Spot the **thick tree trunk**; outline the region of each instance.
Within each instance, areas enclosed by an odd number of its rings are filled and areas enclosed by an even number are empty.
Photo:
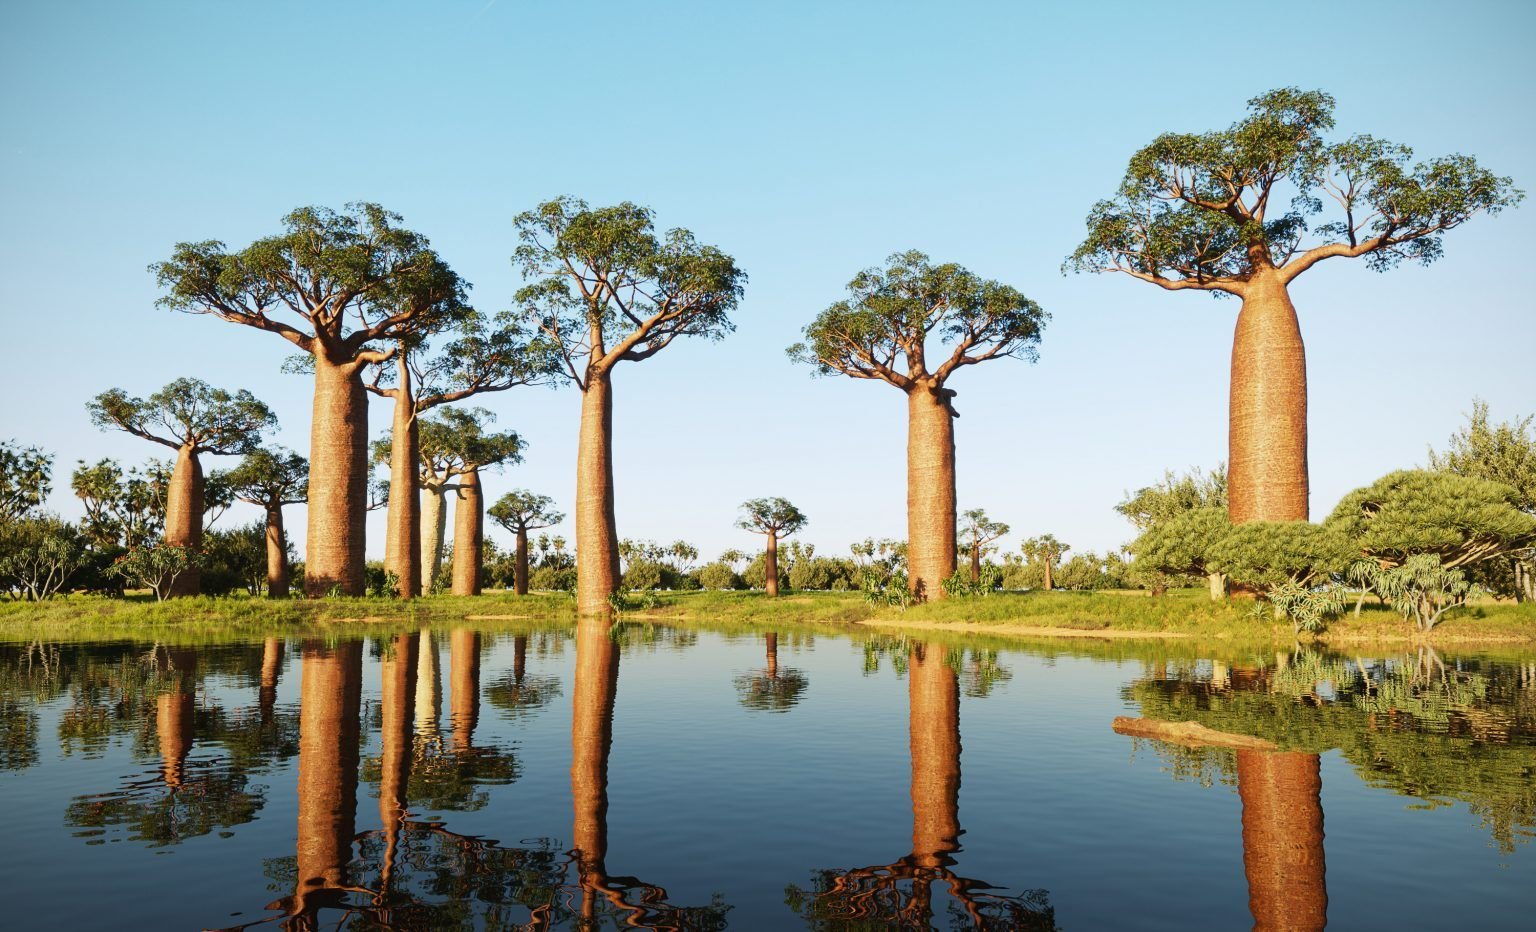
[[[399,372],[391,431],[391,472],[386,535],[386,571],[396,575],[401,598],[410,598],[421,592],[422,572],[422,552],[419,475],[419,430],[406,355],[399,355]]]
[[[1258,930],[1322,930],[1326,924],[1327,898],[1325,878],[1323,817],[1320,798],[1319,756],[1314,754],[1241,750],[1237,752],[1238,789],[1242,804],[1242,830],[1245,871],[1249,884],[1250,908]]]
[[[1049,551],[1044,555],[1043,566],[1043,590],[1050,591],[1054,589],[1054,573],[1053,568],[1057,554]]]
[[[401,634],[392,639],[393,651],[381,660],[379,813],[385,839],[379,887],[387,892],[393,875],[401,827],[408,810],[407,792],[412,764],[414,703],[418,637],[414,634]]]
[[[525,677],[526,667],[526,659],[528,639],[527,635],[518,635],[513,638],[514,647],[513,660],[513,677],[516,684],[521,685]]]
[[[765,590],[768,597],[777,597],[779,593],[778,560],[777,558],[778,544],[776,533],[769,531],[767,537],[765,556]]]
[[[416,731],[420,737],[430,742],[439,736],[439,723],[441,695],[439,660],[436,642],[430,630],[424,629],[419,633],[418,667],[415,703]]]
[[[185,763],[195,738],[196,688],[195,680],[197,656],[195,651],[187,649],[175,649],[164,652],[164,659],[174,683],[171,689],[156,697],[156,727],[162,767],[162,779],[170,788],[179,788],[185,783]]]
[[[266,572],[267,592],[268,598],[288,598],[290,583],[290,570],[287,557],[287,545],[281,504],[268,505],[266,512]]]
[[[276,694],[278,682],[281,676],[284,648],[284,643],[280,638],[268,638],[264,639],[263,654],[258,693],[258,706],[260,719],[263,724],[270,724],[275,710]]]
[[[909,727],[912,776],[911,793],[913,812],[913,858],[919,868],[938,869],[953,863],[949,855],[959,849],[958,794],[961,780],[958,677],[946,661],[946,649],[939,644],[914,644],[909,658]]]
[[[1225,574],[1212,572],[1207,574],[1208,585],[1210,598],[1213,601],[1221,601],[1226,597],[1227,591],[1227,578]]]
[[[979,542],[973,539],[970,558],[971,580],[972,585],[978,585],[980,580],[981,564],[981,546]]]
[[[604,614],[610,611],[609,598],[618,591],[620,580],[613,477],[612,442],[612,386],[608,372],[592,372],[583,394],[577,468],[577,485],[574,511],[577,571],[577,609],[580,614]]]
[[[766,661],[766,675],[770,680],[778,678],[778,662],[777,653],[778,641],[776,632],[770,632],[765,635]]]
[[[194,447],[188,445],[180,448],[170,477],[166,496],[165,541],[167,545],[187,548],[195,561],[202,545],[203,529],[205,479],[198,455]],[[200,592],[200,571],[195,565],[174,579],[169,593],[172,597],[196,595]]]
[[[514,562],[514,590],[516,595],[527,595],[529,590],[528,584],[529,566],[529,554],[528,533],[526,528],[519,528],[516,533],[516,538]]]
[[[450,487],[447,476],[423,481],[419,484],[421,512],[420,549],[421,594],[426,596],[430,593],[442,566],[443,546],[446,528],[446,493]]]
[[[471,596],[480,594],[483,558],[483,501],[477,469],[471,468],[460,477],[455,508],[455,528],[453,553],[452,594]]]
[[[943,584],[956,570],[956,485],[952,398],[953,392],[938,386],[922,383],[909,391],[908,484],[907,498],[909,586],[918,599],[941,599],[945,597]]]
[[[335,587],[344,595],[359,596],[365,594],[365,518],[367,507],[367,396],[355,364],[335,364],[319,353],[315,358],[315,389],[312,426],[305,575],[305,592],[311,598],[324,596]]]
[[[455,749],[462,754],[473,748],[473,734],[478,722],[480,673],[480,654],[481,640],[478,633],[469,628],[457,628],[450,633],[450,717]]]
[[[573,807],[572,842],[576,853],[584,907],[589,907],[605,881],[607,791],[608,762],[612,741],[612,726],[619,669],[619,654],[605,618],[589,617],[578,621],[576,637],[577,653],[572,704],[572,756],[571,779]]]
[[[1255,521],[1295,521],[1308,519],[1307,398],[1305,353],[1297,316],[1284,284],[1271,275],[1259,275],[1252,280],[1237,320],[1231,363],[1228,486],[1229,512],[1233,524]]]
[[[359,640],[328,647],[317,641],[304,644],[302,658],[298,780],[297,881],[294,913],[311,915],[348,883],[346,867],[351,859],[355,831],[358,773],[362,667],[362,644]]]

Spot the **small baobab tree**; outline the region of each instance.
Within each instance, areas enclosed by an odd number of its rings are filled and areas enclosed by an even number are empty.
[[[486,409],[465,410],[445,407],[435,418],[422,420],[421,442],[423,459],[436,460],[444,472],[454,477],[455,500],[452,593],[458,595],[477,595],[482,587],[484,503],[480,482],[480,471],[521,462],[525,443],[516,432],[488,433],[484,426],[496,417]]]
[[[1247,116],[1222,132],[1163,134],[1133,156],[1115,198],[1096,203],[1087,220],[1088,236],[1066,263],[1077,271],[1118,271],[1169,290],[1197,290],[1240,297],[1231,359],[1228,493],[1232,523],[1308,520],[1307,393],[1304,345],[1289,288],[1295,278],[1326,258],[1359,257],[1377,272],[1393,268],[1405,259],[1427,264],[1441,256],[1443,234],[1481,213],[1493,214],[1518,203],[1524,195],[1468,157],[1458,154],[1409,167],[1410,148],[1363,135],[1332,143],[1323,136],[1334,127],[1334,98],[1323,92],[1284,88],[1251,99]],[[1333,217],[1308,227],[1329,203]]]
[[[282,508],[287,505],[303,503],[307,498],[308,463],[301,455],[282,449],[257,449],[247,454],[237,466],[225,475],[236,498],[263,509],[266,521],[265,535],[267,562],[266,581],[267,595],[271,598],[286,598],[289,592],[290,574]]]
[[[310,596],[323,595],[335,588],[348,595],[364,594],[365,518],[368,502],[367,394],[361,374],[367,366],[393,358],[398,342],[445,329],[467,313],[463,282],[435,253],[424,236],[400,227],[401,217],[374,204],[360,202],[339,212],[317,207],[298,208],[283,219],[284,231],[232,253],[218,240],[178,244],[171,258],[150,267],[167,294],[158,303],[174,310],[204,314],[278,335],[313,357],[314,397],[311,440],[305,587]]]
[[[132,397],[117,388],[102,393],[86,405],[93,422],[102,429],[118,429],[177,451],[165,494],[165,544],[195,554],[201,549],[204,523],[206,481],[201,461],[202,455],[237,455],[250,452],[259,444],[261,432],[275,426],[276,420],[269,408],[246,390],[231,393],[190,377],[175,380],[147,398]],[[170,595],[195,595],[199,590],[199,576],[195,565],[178,577]]]
[[[750,499],[740,506],[741,514],[737,522],[737,528],[766,535],[765,562],[765,590],[768,597],[777,597],[779,590],[778,557],[778,543],[780,539],[790,536],[804,528],[808,521],[807,517],[793,504],[781,497]]]
[[[947,383],[960,368],[998,358],[1013,357],[1034,361],[1047,313],[1011,286],[981,278],[953,262],[934,266],[921,251],[892,254],[885,269],[866,269],[848,284],[849,297],[828,307],[804,330],[805,341],[788,348],[791,358],[812,365],[818,375],[842,374],[855,378],[885,381],[906,393],[908,401],[907,488],[909,587],[918,598],[944,598],[943,581],[955,573],[957,520],[954,428],[956,392]]]
[[[576,539],[578,613],[604,613],[621,580],[614,495],[612,443],[612,374],[618,363],[648,360],[681,336],[719,339],[735,328],[728,316],[742,296],[747,275],[719,248],[698,243],[690,232],[679,228],[657,236],[651,210],[629,203],[593,209],[578,199],[563,196],[517,216],[516,224],[521,242],[513,258],[529,282],[515,297],[529,319],[553,343],[565,376],[582,392],[574,516]]]
[[[548,496],[535,494],[525,489],[518,489],[504,495],[488,509],[489,516],[506,530],[514,534],[516,541],[514,559],[514,592],[519,595],[526,595],[528,591],[529,547],[528,531],[554,526],[564,520],[566,516],[554,508],[554,500]]]
[[[972,585],[979,584],[980,580],[982,559],[991,544],[1009,533],[1011,528],[1005,523],[992,520],[988,518],[984,509],[973,509],[962,513],[958,536],[965,540],[964,546],[970,557],[970,574]]]
[[[1024,541],[1020,546],[1021,553],[1028,562],[1038,564],[1041,568],[1043,589],[1050,592],[1054,587],[1054,571],[1062,556],[1071,549],[1071,546],[1058,540],[1050,533]]]

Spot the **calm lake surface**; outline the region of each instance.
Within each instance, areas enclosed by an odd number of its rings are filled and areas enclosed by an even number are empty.
[[[1530,929],[1536,907],[1536,660],[1411,652],[1357,657],[1302,650],[1210,656],[1190,647],[1091,642],[986,650],[955,642],[821,632],[725,633],[630,625],[494,631],[448,626],[358,640],[288,637],[245,644],[49,643],[0,645],[0,790],[14,827],[0,853],[9,928],[255,929],[375,928],[952,929]],[[1116,734],[1116,716],[1186,721],[1278,742],[1280,752],[1184,747]]]

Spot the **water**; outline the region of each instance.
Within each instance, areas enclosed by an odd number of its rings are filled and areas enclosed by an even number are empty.
[[[322,635],[242,644],[65,643],[0,646],[0,788],[13,825],[0,854],[11,928],[575,928],[778,929],[995,928],[1000,929],[1527,928],[1536,899],[1536,661],[1411,652],[1355,658],[1305,650],[1214,656],[1181,646],[1075,643],[991,650],[969,644],[801,631],[772,634],[590,626],[536,630],[441,628],[349,640]],[[1116,716],[1187,722],[1275,742],[1279,751],[1241,751],[1122,736],[1110,728]]]

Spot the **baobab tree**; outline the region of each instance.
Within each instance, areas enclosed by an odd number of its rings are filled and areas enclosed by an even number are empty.
[[[1308,519],[1307,396],[1305,354],[1296,311],[1288,292],[1294,278],[1327,258],[1363,257],[1372,270],[1387,271],[1406,259],[1428,264],[1441,256],[1443,234],[1481,213],[1494,214],[1521,201],[1522,193],[1463,154],[1410,165],[1411,149],[1363,134],[1333,143],[1323,137],[1334,125],[1334,98],[1324,92],[1284,88],[1251,99],[1247,116],[1222,132],[1163,134],[1133,156],[1115,198],[1097,203],[1087,219],[1088,236],[1066,263],[1078,271],[1118,271],[1169,290],[1197,290],[1240,297],[1231,361],[1229,412],[1229,504],[1232,523]],[[1319,217],[1330,202],[1332,217]]]
[[[966,548],[970,556],[970,573],[972,585],[978,584],[980,580],[981,560],[989,545],[1010,532],[1010,527],[1006,523],[993,521],[988,518],[984,509],[972,509],[963,513],[959,529],[959,536],[967,539]]]
[[[1047,591],[1054,589],[1054,568],[1062,556],[1071,549],[1071,546],[1058,540],[1050,533],[1024,541],[1020,546],[1021,552],[1027,561],[1040,564],[1042,568],[1042,588]]]
[[[578,612],[605,612],[620,582],[613,476],[612,437],[612,374],[619,362],[648,360],[679,337],[694,336],[715,340],[735,329],[728,315],[738,305],[747,279],[732,258],[713,246],[699,244],[688,230],[674,229],[659,237],[654,231],[652,210],[628,202],[594,210],[581,200],[561,196],[515,218],[521,244],[513,259],[530,283],[515,295],[527,316],[554,345],[566,376],[582,393],[575,504]]]
[[[401,594],[408,597],[422,590],[420,461],[418,417],[441,405],[550,379],[555,361],[544,340],[530,339],[521,322],[508,312],[489,320],[477,312],[468,312],[459,323],[455,337],[432,355],[417,341],[400,341],[394,360],[374,365],[371,379],[364,384],[370,392],[394,399],[390,451],[390,492],[386,528],[385,569],[398,577]]]
[[[402,218],[373,203],[358,203],[339,212],[317,207],[298,208],[283,219],[284,231],[232,253],[218,240],[178,244],[170,260],[150,266],[160,285],[169,291],[158,302],[169,309],[204,314],[278,335],[313,357],[314,397],[311,440],[305,587],[310,596],[320,596],[335,588],[348,595],[364,594],[365,514],[368,502],[367,393],[361,376],[366,366],[393,358],[398,342],[447,328],[468,313],[462,280],[432,250],[426,237],[398,226]]]
[[[267,593],[270,598],[286,598],[289,592],[290,574],[282,508],[287,505],[300,504],[307,499],[309,465],[301,455],[282,449],[257,449],[247,454],[240,464],[225,475],[236,499],[255,505],[263,510],[266,519]]]
[[[484,505],[479,476],[481,470],[521,462],[525,443],[516,432],[488,433],[484,426],[496,418],[489,410],[445,408],[434,418],[421,420],[421,456],[435,470],[454,479],[455,503],[452,592],[457,595],[475,595],[480,593],[483,561],[483,531]],[[440,567],[442,551],[438,550],[424,565]],[[436,541],[440,549],[440,533]]]
[[[837,374],[884,381],[906,393],[908,401],[907,491],[909,586],[918,599],[945,597],[942,583],[955,572],[957,522],[953,391],[946,384],[960,368],[998,358],[1035,359],[1047,313],[1011,286],[981,278],[953,262],[934,266],[926,255],[915,250],[890,256],[885,269],[864,270],[848,284],[849,297],[828,307],[804,330],[805,341],[789,348],[790,358],[812,365],[818,375]]]
[[[197,553],[202,545],[206,481],[201,462],[201,455],[236,455],[250,452],[259,444],[261,431],[275,427],[276,419],[268,407],[246,390],[231,393],[190,377],[175,380],[147,398],[132,397],[117,388],[102,393],[86,405],[94,424],[103,429],[118,429],[176,450],[175,463],[165,490],[165,544]],[[176,579],[170,595],[195,595],[199,590],[199,574],[195,565]]]
[[[779,590],[779,582],[777,557],[779,540],[797,533],[807,524],[808,519],[799,509],[783,497],[750,499],[740,505],[741,515],[736,524],[737,528],[766,535],[765,562],[765,590],[768,597],[777,597]]]
[[[518,489],[506,494],[488,509],[488,514],[502,527],[515,535],[514,576],[514,592],[519,595],[526,595],[528,591],[529,552],[528,531],[554,526],[564,520],[566,516],[555,509],[553,498],[536,494],[524,489]]]

